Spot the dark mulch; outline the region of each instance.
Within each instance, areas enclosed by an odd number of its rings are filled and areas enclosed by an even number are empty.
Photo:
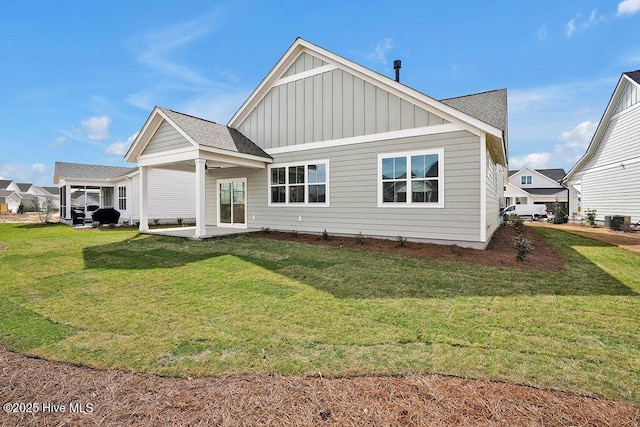
[[[400,377],[315,378],[294,376],[234,376],[195,378],[167,378],[114,371],[102,371],[25,357],[0,347],[0,402],[37,403],[38,413],[0,413],[0,425],[83,426],[168,425],[271,426],[398,426],[639,426],[640,408],[628,404],[517,385],[435,375]],[[51,412],[53,408],[64,408],[65,412]]]
[[[562,270],[565,266],[565,259],[558,253],[543,239],[529,227],[525,226],[516,227],[510,226],[501,226],[495,232],[486,250],[479,250],[452,245],[446,245],[412,242],[406,242],[405,247],[399,247],[397,241],[388,239],[381,239],[364,237],[363,244],[358,244],[353,236],[329,236],[328,240],[322,240],[319,234],[311,234],[271,231],[267,233],[263,231],[247,234],[253,237],[302,242],[306,243],[337,247],[341,247],[404,255],[424,259],[432,259],[467,262],[499,267],[506,267],[533,270]],[[516,251],[514,247],[514,239],[518,234],[523,234],[531,241],[533,248],[532,252],[521,262],[516,259]]]

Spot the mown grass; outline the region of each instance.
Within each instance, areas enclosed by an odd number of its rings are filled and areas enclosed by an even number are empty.
[[[138,235],[132,230],[99,230],[75,231],[67,226],[1,225],[0,242],[7,246],[0,254],[0,343],[29,354],[93,366],[172,375],[251,374],[369,375],[435,372],[522,383],[640,403],[640,255],[555,229],[535,229],[568,260],[566,271],[537,272],[413,258],[241,236],[202,242]]]

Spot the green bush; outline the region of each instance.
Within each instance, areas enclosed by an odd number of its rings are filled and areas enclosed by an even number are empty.
[[[558,203],[555,203],[551,213],[551,216],[549,216],[547,221],[552,223],[555,224],[563,224],[568,222],[568,216],[560,206]]]
[[[406,246],[407,238],[406,238],[402,236],[398,235],[396,238],[397,247],[404,247]]]
[[[356,244],[361,245],[365,244],[364,243],[364,238],[361,232],[360,232],[355,236],[355,240]]]
[[[321,235],[321,240],[326,241],[329,239],[329,236],[326,229],[325,228]]]
[[[586,220],[588,225],[595,228],[596,226],[596,210],[588,209],[585,212]]]
[[[516,256],[517,260],[522,262],[528,254],[533,248],[531,241],[521,234],[514,238],[514,247],[517,252]]]

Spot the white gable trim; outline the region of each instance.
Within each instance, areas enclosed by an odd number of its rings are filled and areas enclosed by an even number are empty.
[[[615,88],[611,98],[600,121],[585,153],[565,176],[561,182],[568,182],[591,158],[595,154],[604,134],[613,115],[612,113],[615,109],[628,84],[632,84],[640,87],[635,81],[627,76],[623,72]]]
[[[556,181],[541,173],[536,170],[529,167],[525,167],[520,170],[516,172],[509,177],[509,181],[512,178],[525,172],[532,175],[537,177],[550,183],[552,183],[556,186],[562,185],[557,181]],[[548,188],[543,185],[534,184],[532,188]],[[520,184],[521,183],[515,183],[516,186]]]
[[[483,133],[494,135],[502,141],[503,137],[502,131],[492,126],[451,107],[389,78],[385,78],[377,73],[331,52],[302,39],[298,38],[281,58],[230,120],[228,126],[237,128],[252,110],[273,86],[279,78],[295,61],[301,53],[305,52],[352,74],[399,97],[419,106],[428,111],[460,126],[479,136]]]
[[[453,132],[467,130],[453,123],[448,124],[429,126],[374,134],[370,134],[331,140],[321,141],[268,149],[264,150],[270,155],[302,151],[309,150],[343,146],[348,145],[388,140],[411,137],[422,136]]]
[[[323,66],[319,67],[303,72],[284,77],[278,80],[274,83],[272,87],[280,86],[285,84],[310,77],[327,72],[340,68],[337,65],[328,64]]]

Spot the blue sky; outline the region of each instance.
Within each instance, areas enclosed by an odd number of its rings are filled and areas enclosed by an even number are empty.
[[[402,82],[437,99],[501,88],[508,88],[510,170],[528,165],[536,168],[559,167],[568,171],[586,148],[622,72],[640,69],[640,0],[490,1],[307,2],[251,1],[130,1],[86,2],[4,1],[0,21],[0,178],[51,186],[55,161],[118,165],[127,165],[122,156],[156,104],[225,124],[236,110],[298,36],[378,72],[393,76],[392,60],[403,60]]]

